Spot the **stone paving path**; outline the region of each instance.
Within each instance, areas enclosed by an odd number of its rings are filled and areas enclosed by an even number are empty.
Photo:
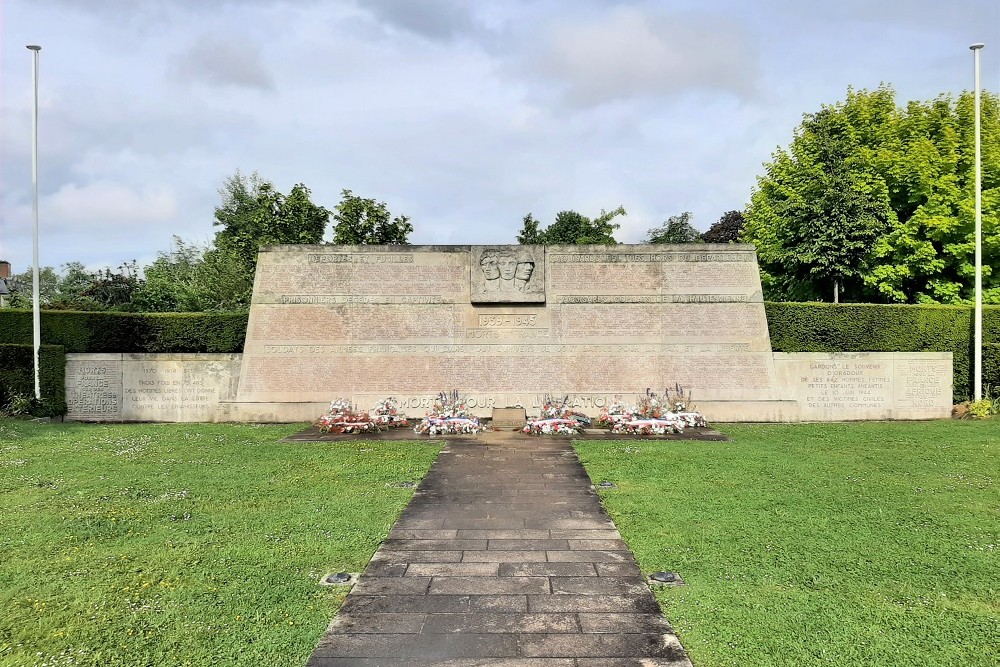
[[[610,518],[606,515],[574,450],[566,440],[555,438],[508,438],[506,442],[493,437],[494,444],[451,442],[440,454],[409,505],[345,601],[308,663],[310,667],[433,665],[499,665],[512,667],[691,666],[687,656],[659,609],[632,556]]]

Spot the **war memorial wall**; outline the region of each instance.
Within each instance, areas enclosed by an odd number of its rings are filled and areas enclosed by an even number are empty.
[[[548,396],[569,396],[572,406],[594,416],[618,397],[630,402],[646,391],[683,386],[709,421],[819,421],[869,419],[923,419],[948,417],[951,405],[951,353],[772,353],[754,247],[738,245],[622,246],[272,246],[260,252],[243,355],[68,355],[67,399],[73,419],[140,421],[311,421],[321,414],[333,398],[346,398],[363,408],[392,395],[411,416],[421,416],[439,392],[458,388],[476,414],[489,417],[494,407],[523,406],[532,415]]]

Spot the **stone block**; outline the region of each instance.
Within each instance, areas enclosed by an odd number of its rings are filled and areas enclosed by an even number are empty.
[[[499,408],[495,407],[492,409],[491,424],[494,429],[519,429],[525,425],[527,417],[526,410],[522,407],[511,407]]]
[[[850,353],[774,353],[778,381],[790,397],[798,402],[799,418],[804,421],[829,421],[949,418],[952,405],[952,353],[854,352]]]

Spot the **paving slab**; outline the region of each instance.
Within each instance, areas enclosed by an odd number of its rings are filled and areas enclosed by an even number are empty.
[[[367,666],[422,666],[571,667],[632,665],[690,667],[691,663],[667,620],[663,616],[629,549],[605,511],[569,441],[559,438],[486,437],[449,441],[418,488],[412,500],[348,596],[308,662],[310,667]]]

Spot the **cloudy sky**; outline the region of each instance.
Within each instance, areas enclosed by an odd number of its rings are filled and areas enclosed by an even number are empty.
[[[706,229],[726,210],[742,209],[774,148],[787,144],[802,115],[843,99],[847,89],[894,85],[899,103],[973,88],[972,42],[983,41],[984,88],[1000,90],[1000,3],[991,0],[458,0],[5,0],[0,3],[0,256],[22,271],[31,262],[31,55],[25,44],[40,44],[39,191],[42,265],[58,266],[77,259],[94,269],[132,259],[145,263],[170,246],[172,234],[200,243],[211,239],[218,188],[236,170],[259,173],[286,193],[298,181],[312,189],[314,202],[333,208],[343,188],[387,202],[392,213],[412,216],[414,244],[511,243],[528,211],[547,225],[559,210],[572,209],[591,216],[623,204],[628,213],[616,238],[635,243],[670,215],[691,210],[696,228]]]

